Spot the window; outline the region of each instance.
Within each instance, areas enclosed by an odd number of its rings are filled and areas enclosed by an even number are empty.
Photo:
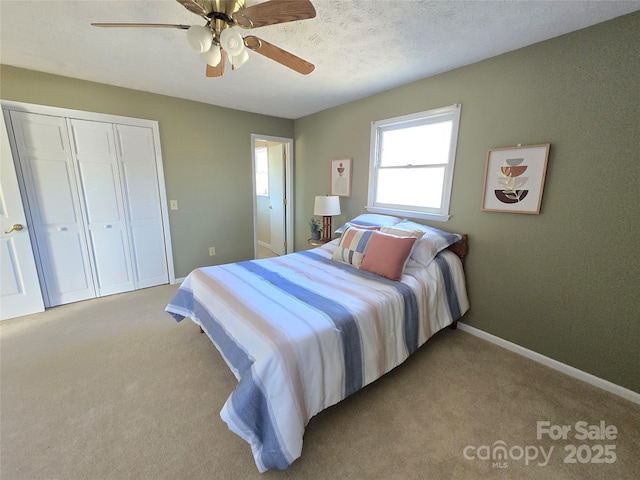
[[[255,149],[255,165],[256,187],[256,195],[261,196],[269,196],[269,176],[268,155],[268,151],[267,147],[259,147]]]
[[[368,205],[367,210],[371,212],[443,221],[449,220],[449,208],[461,105],[450,106],[385,120],[372,122]]]

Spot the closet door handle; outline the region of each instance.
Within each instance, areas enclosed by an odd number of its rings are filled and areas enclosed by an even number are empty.
[[[8,234],[14,231],[20,231],[24,229],[23,225],[19,224],[14,224],[8,231],[4,231],[5,234]]]

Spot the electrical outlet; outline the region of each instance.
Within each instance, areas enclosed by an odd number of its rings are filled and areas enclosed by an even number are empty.
[[[215,247],[209,247],[209,256],[215,256],[216,254],[216,252]]]
[[[170,209],[173,210],[178,210],[178,204],[177,200],[170,200]]]

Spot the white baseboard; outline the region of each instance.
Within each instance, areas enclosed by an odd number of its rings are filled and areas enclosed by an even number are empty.
[[[461,322],[457,323],[459,329],[497,345],[518,354],[556,370],[578,379],[640,405],[640,393],[635,392],[598,377],[565,364],[523,347],[473,327]]]

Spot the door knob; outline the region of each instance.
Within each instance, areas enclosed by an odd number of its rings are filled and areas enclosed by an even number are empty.
[[[8,234],[14,231],[20,231],[24,228],[23,225],[19,224],[14,224],[9,230],[4,232],[6,234]]]

